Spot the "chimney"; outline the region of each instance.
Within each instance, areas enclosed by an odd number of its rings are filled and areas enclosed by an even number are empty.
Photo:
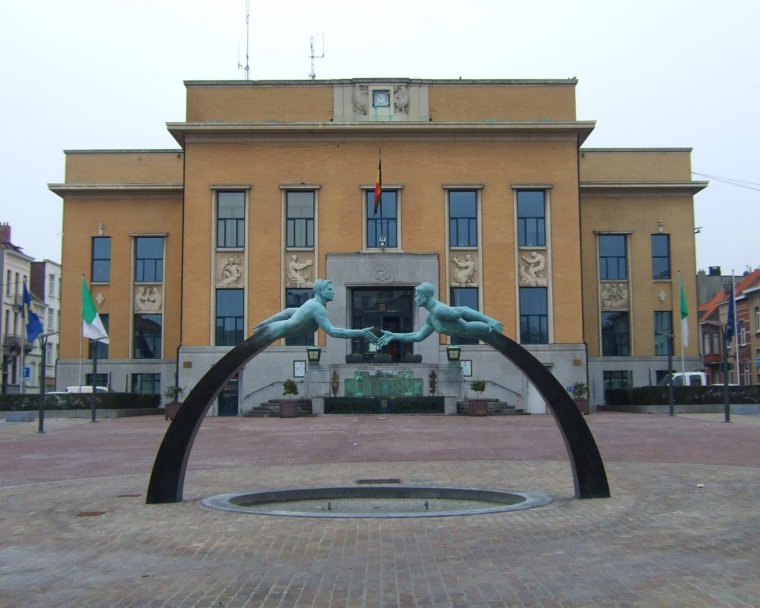
[[[719,266],[710,266],[709,269],[709,275],[712,276],[721,276],[721,267]]]
[[[10,243],[11,241],[11,226],[6,222],[0,222],[0,236],[6,241]]]

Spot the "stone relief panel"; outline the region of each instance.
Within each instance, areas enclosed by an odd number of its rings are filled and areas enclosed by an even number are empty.
[[[537,251],[526,252],[526,251],[519,252],[520,258],[518,263],[520,279],[520,285],[524,287],[544,287],[548,286],[548,273],[546,267],[546,253]]]
[[[355,84],[352,94],[353,113],[360,115],[367,115],[368,111],[368,107],[369,95],[368,86],[366,85]]]
[[[314,282],[313,263],[313,259],[307,259],[304,257],[300,260],[298,254],[289,254],[285,265],[286,269],[286,286],[292,288],[308,288],[313,287]]]
[[[478,264],[477,254],[474,252],[460,253],[451,256],[451,261],[454,263],[451,265],[452,275],[451,286],[458,287],[467,286],[474,287],[478,286],[477,280]]]
[[[395,87],[393,96],[394,102],[394,113],[407,115],[410,99],[409,91],[405,85],[400,85]]]
[[[162,291],[163,287],[160,285],[140,285],[135,287],[134,307],[135,313],[162,313]]]
[[[628,310],[630,305],[628,284],[625,282],[605,282],[601,284],[600,298],[601,310]]]
[[[244,282],[243,270],[244,268],[242,255],[237,254],[229,255],[231,254],[217,253],[216,268],[216,288],[239,288],[244,286]]]

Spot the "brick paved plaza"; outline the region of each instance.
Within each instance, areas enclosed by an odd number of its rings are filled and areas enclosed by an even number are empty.
[[[114,419],[46,419],[46,433],[37,434],[37,422],[0,424],[0,606],[37,607],[378,607],[382,606],[679,607],[760,606],[760,500],[760,416],[734,416],[728,425],[721,415],[648,415],[597,413],[586,417],[604,458],[612,494],[611,499],[575,500],[568,456],[553,417],[365,416],[329,416],[289,419],[209,418],[203,422],[190,458],[183,503],[146,506],[145,493],[155,454],[168,424],[161,416]],[[205,508],[200,500],[214,494],[306,486],[349,485],[366,478],[400,478],[404,484],[454,486],[540,492],[552,496],[552,504],[530,511],[438,518],[386,519],[313,519],[231,513]]]

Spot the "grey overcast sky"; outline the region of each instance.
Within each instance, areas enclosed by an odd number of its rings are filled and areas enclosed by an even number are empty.
[[[577,119],[598,122],[585,147],[659,147],[692,148],[693,179],[711,181],[708,188],[695,196],[697,267],[721,266],[724,273],[759,267],[760,173],[757,147],[760,142],[759,3],[754,0],[641,0],[632,3],[613,0],[409,0],[399,3],[335,0],[250,0],[249,53],[250,79],[306,79],[311,71],[310,36],[315,41],[317,79],[364,77],[539,79],[577,78]],[[0,43],[2,142],[3,158],[0,164],[0,221],[12,224],[12,240],[34,258],[60,261],[62,202],[46,185],[64,181],[64,149],[178,149],[164,123],[184,120],[185,80],[243,80],[246,49],[246,0],[32,0],[1,3],[0,12]]]

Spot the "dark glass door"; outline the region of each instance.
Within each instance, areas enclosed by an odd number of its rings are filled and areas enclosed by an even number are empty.
[[[384,290],[373,289],[355,288],[352,293],[352,328],[374,327],[376,335],[381,336],[381,330],[390,331],[396,333],[407,333],[413,331],[412,309],[413,289],[409,288],[388,289]],[[400,343],[394,340],[383,348],[382,353],[391,355],[393,363],[403,362],[405,355],[413,353],[413,345],[409,343]],[[373,352],[368,342],[356,338],[352,343],[352,352],[363,353],[369,362]]]
[[[232,377],[222,390],[218,398],[218,416],[238,416],[238,379],[237,375]]]

